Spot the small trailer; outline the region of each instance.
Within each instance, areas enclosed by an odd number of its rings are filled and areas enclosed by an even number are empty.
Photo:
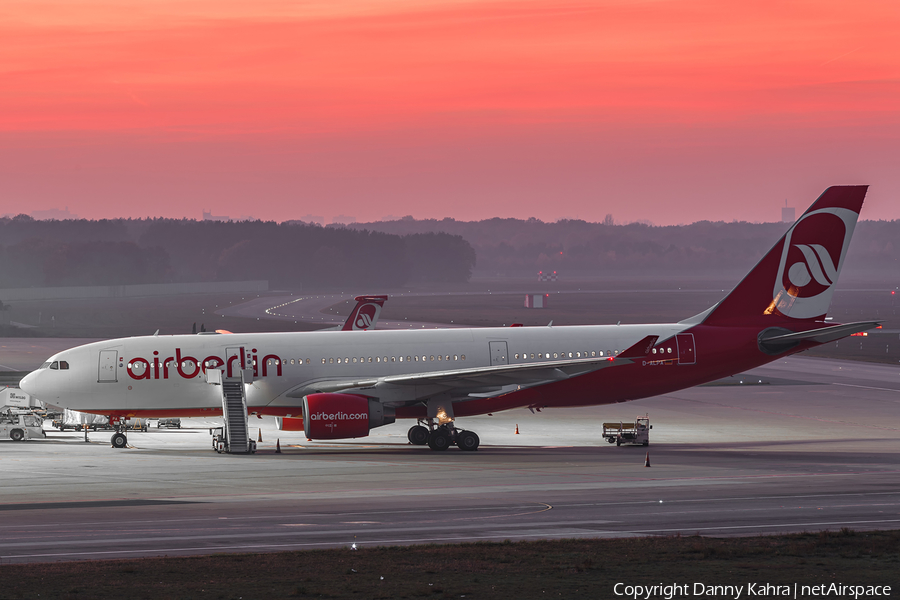
[[[649,446],[649,431],[652,427],[649,422],[649,416],[638,416],[634,422],[603,423],[603,431],[602,435],[610,444],[615,442],[617,446],[624,444]]]

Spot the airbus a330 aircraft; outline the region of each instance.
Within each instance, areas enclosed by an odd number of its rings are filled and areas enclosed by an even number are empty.
[[[371,429],[405,417],[419,421],[409,431],[409,440],[441,451],[453,443],[465,451],[479,447],[479,436],[456,426],[456,418],[522,407],[536,408],[608,404],[653,396],[715,380],[878,325],[873,322],[836,325],[824,320],[866,194],[867,186],[836,186],[827,189],[724,300],[702,313],[680,322],[663,324],[493,328],[404,331],[367,331],[146,336],[97,342],[60,352],[22,380],[21,389],[50,404],[113,417],[225,416],[235,441],[241,436],[240,419],[246,428],[247,414],[300,418],[310,440],[365,437]],[[126,445],[123,431],[113,437],[113,446]]]

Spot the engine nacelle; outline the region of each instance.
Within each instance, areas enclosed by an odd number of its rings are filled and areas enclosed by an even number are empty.
[[[336,439],[355,438],[368,436],[370,429],[376,427],[393,423],[395,419],[393,408],[384,406],[381,402],[359,395],[335,393],[319,393],[307,395],[303,399],[303,427],[308,439]]]

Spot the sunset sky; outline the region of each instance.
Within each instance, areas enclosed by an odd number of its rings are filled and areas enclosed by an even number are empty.
[[[777,221],[785,199],[800,212],[829,184],[871,184],[863,219],[900,219],[900,3],[893,1],[849,2],[836,0],[735,2],[709,0],[467,1],[350,0],[343,2],[195,0],[2,0],[0,14],[0,216],[61,207],[86,218],[158,216],[200,218],[202,208],[225,216],[285,220],[309,214],[375,220],[389,215],[465,219],[504,217],[601,220],[609,212],[620,222],[685,223],[703,219]]]

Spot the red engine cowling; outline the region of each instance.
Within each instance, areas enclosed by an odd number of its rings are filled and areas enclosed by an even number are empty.
[[[279,430],[288,431],[303,431],[303,419],[298,417],[278,417],[277,420]]]
[[[303,427],[308,439],[334,439],[355,438],[368,436],[369,429],[394,422],[393,409],[384,406],[381,402],[360,395],[333,393],[319,393],[305,396],[303,400]]]

